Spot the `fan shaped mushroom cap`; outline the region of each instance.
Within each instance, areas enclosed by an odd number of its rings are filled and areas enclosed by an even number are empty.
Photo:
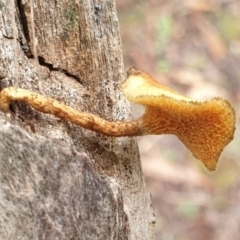
[[[121,86],[121,90],[128,99],[131,102],[145,105],[145,114],[139,119],[142,129],[143,135],[152,134],[175,134],[193,154],[197,158],[202,161],[207,168],[211,171],[215,170],[218,159],[223,149],[233,138],[235,127],[236,116],[233,108],[228,101],[221,98],[216,98],[206,101],[198,100],[186,97],[162,85],[156,81],[149,75],[134,68],[131,68],[125,81]]]

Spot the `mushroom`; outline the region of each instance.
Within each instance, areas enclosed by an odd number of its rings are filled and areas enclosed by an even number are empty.
[[[141,127],[141,135],[157,134],[175,134],[182,142],[193,154],[196,158],[202,161],[209,171],[215,170],[218,159],[223,149],[233,138],[235,127],[236,118],[234,109],[227,100],[218,97],[207,101],[198,100],[186,97],[162,85],[156,81],[149,75],[132,67],[128,72],[128,77],[121,86],[122,91],[129,101],[145,105],[145,112],[142,117],[138,120]]]
[[[175,134],[192,153],[197,158],[202,161],[209,171],[215,170],[218,159],[223,149],[233,138],[236,118],[234,109],[227,100],[220,98],[214,98],[208,101],[202,101],[186,97],[162,85],[156,81],[149,75],[132,67],[128,72],[126,80],[120,86],[121,90],[128,100],[134,103],[143,104],[145,107],[145,112],[139,119],[130,122],[110,121],[105,120],[93,114],[79,111],[63,104],[51,98],[47,98],[37,93],[22,89],[13,87],[3,89],[0,93],[0,108],[7,112],[11,101],[21,101],[26,102],[39,111],[44,113],[48,113],[71,122],[85,128],[105,135],[114,137],[131,136],[155,135],[162,134]]]

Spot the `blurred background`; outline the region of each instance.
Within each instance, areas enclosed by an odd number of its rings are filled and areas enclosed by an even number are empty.
[[[185,95],[196,98],[207,99],[216,96],[220,96],[229,100],[235,108],[236,112],[239,113],[240,89],[240,0],[234,0],[149,0],[116,0],[121,30],[125,69],[134,66],[149,73],[156,79],[161,79],[161,83],[166,85]],[[157,240],[240,240],[240,156],[239,118],[237,114],[237,128],[234,139],[224,150],[219,160],[217,170],[210,174],[200,161],[196,160],[192,155],[175,136],[147,136],[138,139],[144,175],[146,179],[148,189],[152,196],[153,205],[156,216],[156,225],[155,232]],[[142,106],[133,106],[134,118],[138,117],[143,111]]]

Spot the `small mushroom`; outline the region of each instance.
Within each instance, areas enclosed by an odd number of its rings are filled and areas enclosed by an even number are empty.
[[[141,125],[142,135],[157,134],[175,134],[193,154],[198,159],[202,161],[209,171],[215,170],[218,159],[223,149],[233,138],[235,127],[236,116],[233,108],[228,101],[221,98],[216,98],[206,101],[198,100],[186,97],[164,86],[157,82],[149,75],[132,67],[128,72],[128,76],[126,80],[121,86],[122,91],[129,101],[145,105],[145,112],[139,120]]]
[[[0,93],[0,108],[7,112],[11,101],[21,101],[26,102],[39,111],[44,113],[48,113],[71,122],[87,129],[109,136],[117,137],[128,136],[134,136],[166,134],[175,134],[193,154],[197,158],[202,161],[207,168],[211,171],[215,170],[218,159],[223,149],[233,138],[236,118],[234,110],[228,101],[221,98],[214,98],[208,101],[195,100],[182,95],[160,84],[147,74],[132,67],[128,72],[128,76],[120,88],[129,101],[145,105],[145,112],[139,119],[129,122],[112,121],[114,122],[107,121],[91,113],[81,112],[55,100],[27,90],[13,87],[3,89]]]

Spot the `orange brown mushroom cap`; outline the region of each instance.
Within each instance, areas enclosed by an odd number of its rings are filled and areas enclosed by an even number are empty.
[[[228,101],[220,98],[214,98],[208,101],[195,100],[182,95],[160,84],[147,74],[132,67],[128,72],[128,76],[121,86],[122,91],[129,101],[145,105],[145,113],[139,119],[130,122],[110,121],[105,120],[91,113],[81,112],[66,105],[54,99],[45,97],[37,93],[27,90],[14,87],[5,88],[0,93],[0,108],[5,111],[8,111],[9,105],[12,101],[22,101],[29,104],[40,112],[47,113],[66,120],[85,128],[105,135],[114,137],[131,136],[138,136],[152,134],[175,134],[193,154],[197,158],[202,161],[207,168],[211,171],[215,170],[218,159],[223,149],[233,138],[236,118],[234,110]]]
[[[143,135],[156,134],[175,134],[193,154],[198,159],[202,161],[209,171],[215,170],[218,159],[223,149],[233,138],[235,127],[236,116],[233,108],[228,101],[221,98],[214,98],[207,101],[197,100],[183,96],[176,92],[162,85],[156,81],[149,75],[132,67],[128,72],[127,80],[121,85],[121,89],[124,94],[131,102],[145,105],[145,112],[141,118],[141,127]]]

